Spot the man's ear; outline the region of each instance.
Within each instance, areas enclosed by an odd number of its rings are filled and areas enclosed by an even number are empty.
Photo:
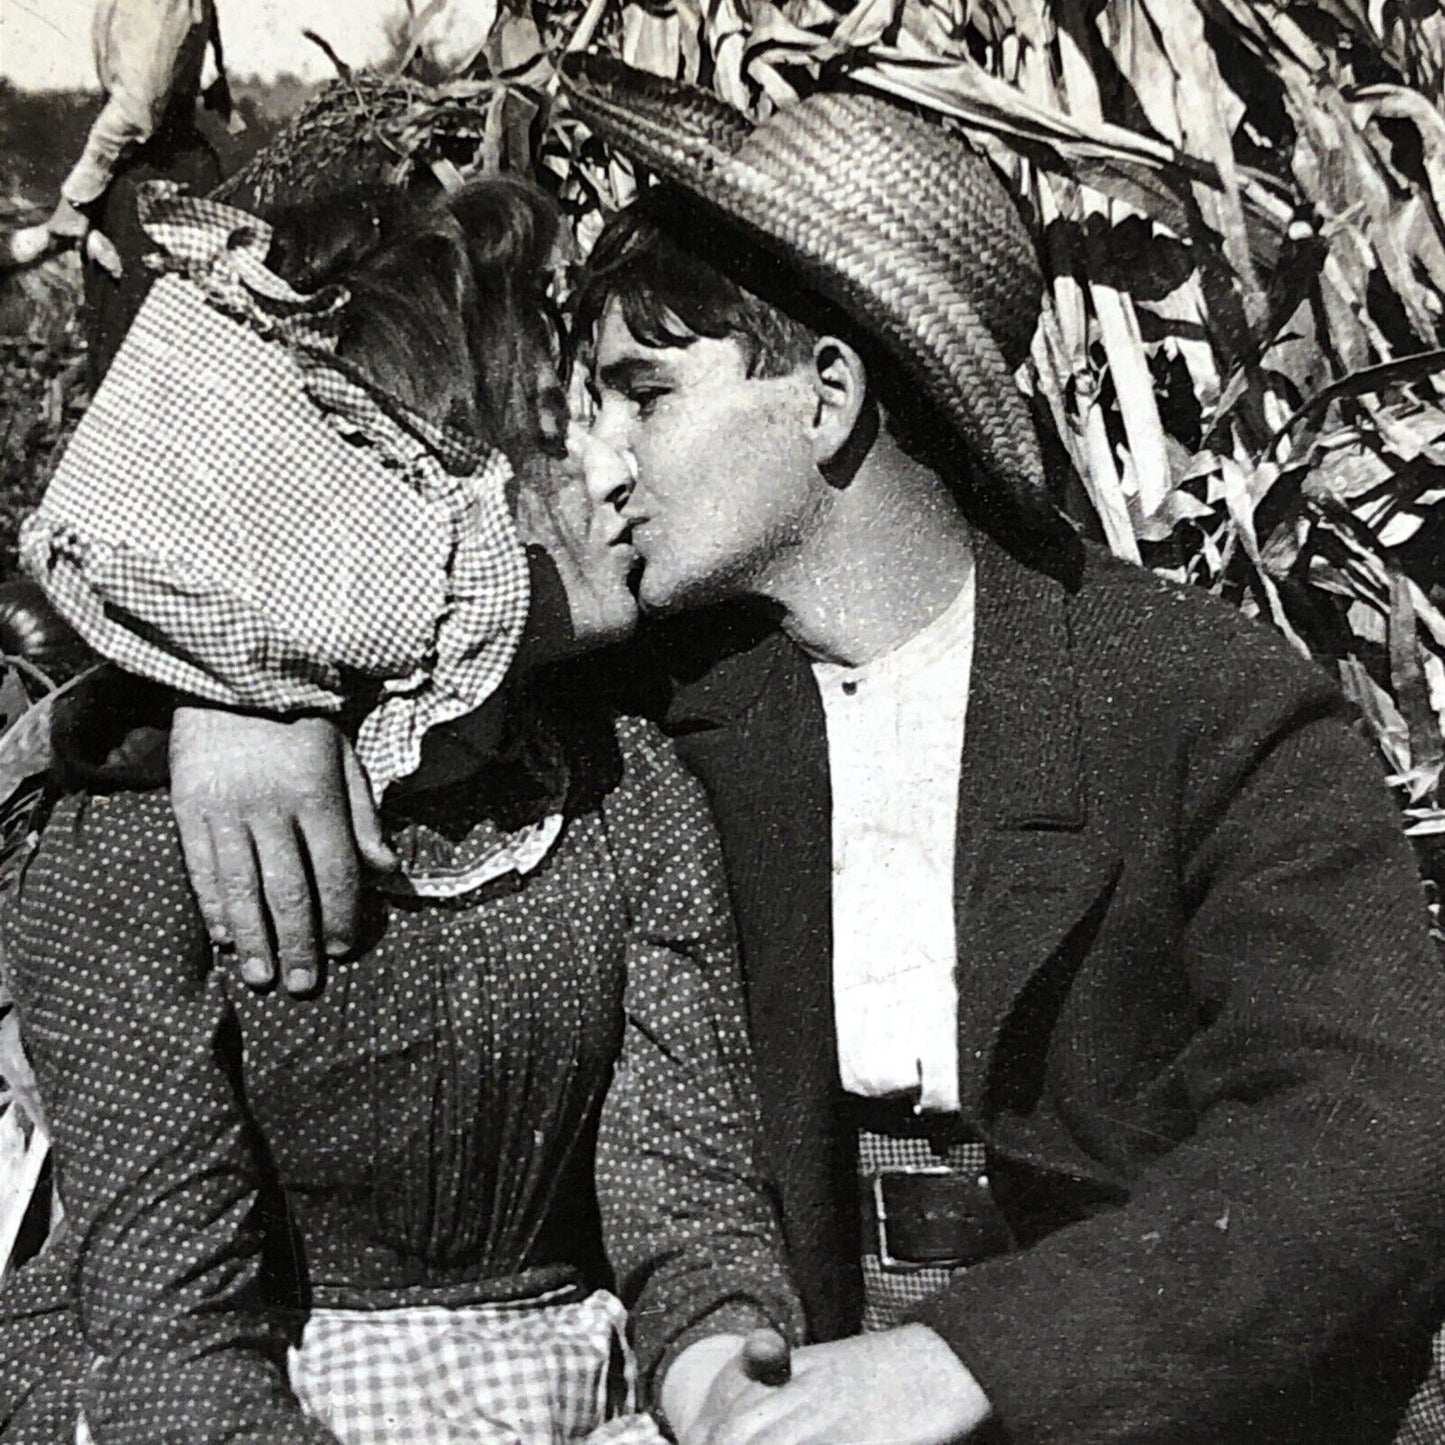
[[[826,473],[837,470],[844,459],[855,451],[859,433],[868,405],[868,379],[865,363],[853,347],[837,337],[824,335],[815,342],[809,376],[816,396],[812,427],[815,464]]]

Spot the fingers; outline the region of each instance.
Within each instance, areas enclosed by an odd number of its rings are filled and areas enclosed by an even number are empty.
[[[118,281],[122,277],[124,268],[120,253],[107,236],[97,230],[90,230],[85,238],[85,247],[87,256]]]
[[[8,239],[8,261],[17,266],[27,266],[41,259],[55,248],[55,239],[46,225],[42,223],[16,230]]]
[[[704,1445],[811,1445],[814,1440],[826,1439],[829,1445],[844,1445],[848,1436],[819,1433],[816,1427],[822,1403],[794,1383],[775,1390],[734,1412],[713,1427],[706,1436]]]
[[[306,994],[316,987],[319,978],[318,913],[301,830],[280,827],[255,835],[255,853],[260,877],[263,913],[268,916],[283,985],[291,994]]]
[[[385,840],[380,817],[368,779],[348,740],[341,743],[344,781],[347,796],[354,849],[366,867],[383,872],[396,872],[400,866],[400,860]]]
[[[235,825],[222,825],[211,828],[214,863],[231,939],[239,959],[243,980],[252,987],[265,987],[276,978],[276,961],[261,901],[261,879],[255,851],[249,830]]]
[[[178,797],[173,799],[173,808],[183,856],[210,940],[219,947],[226,947],[233,943],[209,825],[202,811],[190,800]]]
[[[364,774],[330,720],[313,717],[285,720],[185,706],[176,709],[171,738],[172,798],[201,910],[213,939],[234,943],[246,982],[261,987],[279,979],[290,992],[309,992],[318,982],[321,941],[332,955],[348,952],[356,943],[360,885],[359,845],[371,866],[394,869],[396,861],[385,843]]]
[[[357,847],[345,817],[331,810],[305,816],[299,823],[302,845],[309,862],[315,893],[315,915],[322,947],[328,957],[340,957],[356,948],[360,910],[360,871]],[[279,931],[284,926],[289,936],[298,937],[302,930],[301,920],[282,919],[275,912],[284,906],[280,898],[271,900]],[[312,911],[312,898],[307,894],[304,911],[308,918]],[[288,894],[285,907],[289,908],[298,901]]]
[[[791,1349],[785,1338],[774,1330],[765,1328],[752,1331],[745,1339],[740,1356],[741,1367],[746,1377],[764,1385],[779,1386],[787,1383],[791,1376]]]

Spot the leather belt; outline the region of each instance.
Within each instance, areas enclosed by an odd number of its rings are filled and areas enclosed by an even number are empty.
[[[989,1188],[987,1177],[938,1165],[884,1167],[867,1172],[861,1179],[863,1247],[868,1254],[876,1253],[884,1270],[908,1272],[924,1268],[960,1268],[1007,1251],[1013,1244],[1012,1233]]]

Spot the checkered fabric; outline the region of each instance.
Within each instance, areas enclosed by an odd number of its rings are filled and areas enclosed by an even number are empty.
[[[308,1413],[324,1422],[344,1445],[397,1445],[401,1441],[437,1445],[662,1445],[664,1437],[650,1416],[636,1413],[634,1367],[625,1339],[625,1309],[615,1297],[600,1290],[583,1300],[570,1302],[531,1301],[460,1308],[416,1307],[376,1310],[315,1310],[307,1318],[299,1345],[289,1353],[290,1384]]]
[[[909,1310],[945,1286],[962,1270],[934,1267],[884,1269],[876,1247],[862,1254],[865,1305],[863,1320],[864,1330],[882,1330],[897,1326]],[[884,1134],[861,1128],[858,1134],[859,1186],[871,1189],[871,1176],[876,1169],[944,1165],[961,1171],[983,1174],[987,1165],[984,1146],[973,1141],[937,1148],[927,1139]]]
[[[529,605],[527,565],[505,495],[511,469],[500,451],[481,451],[373,392],[330,355],[346,294],[335,286],[307,297],[265,267],[270,229],[251,216],[157,183],[142,189],[140,216],[170,270],[154,287],[21,537],[21,560],[59,610],[99,653],[138,673],[211,702],[274,712],[335,711],[365,686],[379,693],[359,732],[356,748],[377,793],[416,768],[426,731],[473,710],[499,686],[514,656]]]
[[[1412,1400],[1393,1445],[1445,1445],[1445,1330],[1434,1338],[1430,1371]]]

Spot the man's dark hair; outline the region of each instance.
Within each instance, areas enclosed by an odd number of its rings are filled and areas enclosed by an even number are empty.
[[[749,376],[765,378],[784,374],[810,359],[818,336],[831,335],[847,341],[865,362],[871,399],[881,410],[886,429],[903,450],[952,482],[965,472],[961,442],[900,364],[841,311],[811,289],[781,259],[757,245],[720,217],[704,213],[685,198],[663,187],[608,219],[593,249],[576,301],[574,341],[585,348],[609,303],[616,301],[629,331],[645,346],[678,347],[701,338],[734,340],[742,347]]]
[[[761,258],[740,239],[731,249],[734,265],[729,274],[709,257],[717,250],[703,220],[677,200],[663,226],[655,197],[649,197],[611,216],[594,246],[578,301],[574,334],[583,345],[593,333],[607,304],[615,299],[630,331],[642,344],[659,347],[682,347],[699,338],[735,340],[743,350],[748,376],[764,378],[784,375],[810,358],[817,332],[766,299],[757,275]]]

